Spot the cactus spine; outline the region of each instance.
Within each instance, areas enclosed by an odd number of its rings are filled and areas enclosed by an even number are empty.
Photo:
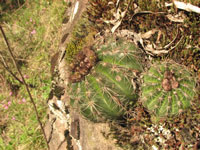
[[[103,121],[106,119],[110,119],[114,120],[117,119],[121,119],[126,111],[127,105],[136,101],[137,97],[137,89],[134,85],[132,80],[135,76],[134,72],[144,70],[136,55],[138,53],[138,49],[136,49],[132,43],[126,42],[122,40],[117,41],[113,38],[109,38],[107,42],[102,46],[97,47],[97,55],[99,62],[92,68],[90,72],[81,82],[71,83],[69,89],[71,104],[72,105],[78,108],[81,114],[88,119],[92,121]]]
[[[191,106],[193,100],[196,94],[196,83],[195,79],[192,74],[187,68],[172,61],[167,62],[166,60],[165,62],[153,64],[147,72],[143,73],[143,82],[141,90],[141,99],[143,104],[150,112],[154,112],[156,116],[160,117],[176,115],[182,112],[187,108]]]

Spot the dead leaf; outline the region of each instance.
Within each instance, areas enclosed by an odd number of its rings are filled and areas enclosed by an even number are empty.
[[[186,10],[184,11],[199,13],[200,15],[200,8],[196,6],[189,3],[186,3],[174,0],[173,2],[173,3],[166,3],[165,4],[166,7],[173,6],[173,4],[174,3],[174,5],[179,9]]]
[[[154,29],[151,30],[143,34],[141,34],[141,38],[145,39],[149,39],[152,35],[159,31],[160,30]]]
[[[181,18],[177,15],[173,16],[172,14],[169,14],[165,16],[171,21],[174,22],[183,23],[184,22],[184,18]]]

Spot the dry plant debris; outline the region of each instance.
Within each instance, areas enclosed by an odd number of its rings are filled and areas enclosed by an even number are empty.
[[[90,21],[95,23],[101,35],[105,29],[120,36],[130,39],[142,49],[146,52],[150,59],[155,58],[163,62],[163,59],[169,58],[177,62],[187,66],[199,74],[199,81],[200,79],[200,45],[199,41],[200,37],[200,19],[199,12],[200,2],[194,1],[192,4],[180,1],[167,1],[160,0],[156,1],[140,0],[135,1],[123,0],[115,0],[111,1],[101,0],[91,0],[88,9],[88,17]],[[172,150],[185,150],[183,149],[194,150],[199,149],[200,133],[200,109],[198,105],[193,107],[176,118],[170,118],[165,122],[160,119],[160,123],[156,122],[155,118],[151,117],[144,107],[137,105],[133,112],[132,111],[128,114],[129,120],[125,123],[111,125],[111,136],[116,139],[117,144],[127,150],[135,149]],[[165,90],[169,90],[177,88],[179,84],[173,76],[173,72],[166,72],[163,82],[163,87]]]

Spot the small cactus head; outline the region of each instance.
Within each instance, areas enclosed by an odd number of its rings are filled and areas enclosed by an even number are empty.
[[[165,61],[165,62],[153,64],[147,72],[143,73],[143,83],[141,89],[141,98],[142,104],[146,107],[149,112],[153,112],[156,116],[160,117],[176,115],[184,111],[185,109],[190,107],[194,98],[196,94],[196,81],[191,72],[184,66],[178,64],[172,61]]]
[[[100,122],[108,120],[119,120],[124,119],[124,116],[129,108],[132,108],[133,104],[137,101],[138,95],[138,84],[136,80],[134,80],[137,76],[135,72],[139,72],[143,71],[143,64],[139,62],[141,61],[139,54],[140,50],[136,48],[134,44],[123,39],[117,39],[112,37],[107,38],[103,44],[97,44],[95,48],[94,44],[92,49],[96,50],[96,54],[91,50],[87,48],[80,52],[76,57],[71,65],[71,71],[72,73],[70,77],[71,82],[68,86],[68,89],[70,101],[70,105],[75,108],[86,118],[94,122]],[[81,73],[82,69],[87,70]]]

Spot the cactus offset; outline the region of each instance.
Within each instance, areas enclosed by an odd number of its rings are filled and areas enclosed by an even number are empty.
[[[137,92],[138,88],[134,87],[133,78],[135,78],[135,72],[144,70],[136,55],[138,53],[138,49],[136,49],[132,43],[126,42],[122,40],[115,41],[117,40],[110,38],[103,46],[99,46],[97,49],[98,63],[91,69],[89,74],[84,77],[81,81],[82,82],[72,83],[69,86],[69,90],[71,105],[77,107],[82,115],[88,119],[94,121],[102,121],[108,119],[114,120],[123,118],[123,116],[126,111],[127,106],[131,103],[135,103],[138,97]]]
[[[141,99],[143,104],[150,112],[154,112],[156,116],[160,117],[176,115],[182,112],[187,108],[191,106],[193,100],[196,94],[196,83],[195,79],[190,71],[185,67],[176,63],[171,61],[169,62],[165,61],[167,62],[157,63],[153,64],[147,72],[143,73],[143,82],[141,90]]]

